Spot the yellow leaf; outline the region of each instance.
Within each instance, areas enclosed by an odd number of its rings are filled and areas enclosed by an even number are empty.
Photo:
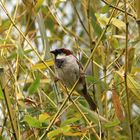
[[[39,121],[42,122],[43,122],[50,117],[50,115],[46,113],[39,115]]]
[[[43,78],[45,79],[41,79],[40,82],[41,83],[50,83],[50,79],[48,78]],[[27,78],[26,83],[31,83],[35,80],[32,79],[28,79]],[[25,79],[21,80],[19,80],[18,83],[20,84],[25,83]]]
[[[67,132],[62,134],[66,135],[64,136],[79,136],[83,135],[83,132]]]
[[[140,72],[140,67],[133,67],[132,69],[132,73],[135,73]]]
[[[12,49],[17,47],[13,44],[4,44],[6,45],[1,44],[0,47],[0,49]]]
[[[111,24],[112,24],[118,28],[119,29],[124,31],[125,29],[125,23],[119,19],[115,18],[112,18],[112,20]],[[104,17],[99,17],[96,15],[99,23],[105,25],[108,23],[109,19],[110,18]]]
[[[55,129],[51,131],[47,134],[47,137],[50,139],[54,138],[54,137],[59,135],[62,134],[63,134],[70,131],[71,127],[69,126],[65,126],[63,127],[62,127]]]
[[[140,100],[140,85],[134,78],[129,75],[127,76],[128,78],[127,83],[129,88],[136,97]]]
[[[128,75],[127,76],[127,83],[128,87],[132,92],[133,95],[137,97],[136,98],[140,100],[140,85],[130,74]],[[124,77],[123,72],[116,71],[116,72],[124,81]]]
[[[37,9],[38,10],[41,6],[43,4],[44,0],[37,0],[37,1],[35,5],[35,9]]]
[[[45,65],[44,63],[40,63],[33,65],[31,69],[33,70],[40,69],[47,69],[46,64],[47,65],[49,66],[53,66],[54,65],[54,61],[52,60],[49,60],[45,61],[46,65]]]

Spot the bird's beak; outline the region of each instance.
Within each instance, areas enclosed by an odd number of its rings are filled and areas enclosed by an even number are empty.
[[[50,53],[55,54],[55,50],[51,51],[50,52]]]

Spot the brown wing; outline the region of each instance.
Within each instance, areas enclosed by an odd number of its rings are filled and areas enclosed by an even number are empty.
[[[96,104],[91,97],[87,91],[87,88],[85,79],[85,75],[83,71],[83,68],[80,62],[77,60],[77,62],[79,66],[80,73],[80,77],[79,81],[82,82],[83,86],[83,88],[81,92],[81,95],[85,98],[89,105],[91,109],[91,110],[95,111],[97,109],[97,105]]]

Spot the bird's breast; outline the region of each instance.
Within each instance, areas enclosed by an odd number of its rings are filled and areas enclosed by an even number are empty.
[[[59,67],[56,67],[56,70],[58,78],[63,81],[64,84],[69,88],[71,88],[74,84],[78,78],[80,73],[78,64],[76,62],[75,58],[69,59],[70,58],[66,58],[63,66]]]

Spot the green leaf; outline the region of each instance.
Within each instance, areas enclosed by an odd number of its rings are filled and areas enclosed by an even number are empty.
[[[20,46],[22,45],[18,45],[17,49],[18,47],[17,52],[20,58],[23,58],[24,54],[24,51],[22,47]]]
[[[136,48],[132,47],[128,49],[128,55],[129,53],[128,58],[128,70],[130,73],[133,66],[135,53],[135,49]]]
[[[132,91],[131,94],[133,94],[139,101],[140,99],[140,85],[130,74],[128,75],[127,76],[127,82],[128,88]],[[122,73],[118,72],[115,73],[118,74],[124,81],[124,75]]]
[[[55,30],[54,26],[55,27],[53,18],[49,16],[45,22],[46,22],[46,24],[47,28],[53,32]]]
[[[45,1],[43,0],[37,0],[37,3],[36,1],[35,7],[36,11],[38,11],[43,3]]]
[[[101,92],[102,92],[106,91],[109,87],[107,83],[103,81],[100,81]]]
[[[94,83],[97,83],[98,79],[97,81],[97,78],[90,75],[86,77],[87,81]]]
[[[2,136],[0,135],[0,140],[7,140]]]
[[[110,41],[110,45],[111,45],[113,49],[119,48],[119,43],[117,39],[115,37],[111,36],[110,36],[108,40]]]
[[[38,76],[33,83],[32,83],[28,89],[29,95],[33,95],[37,90],[38,86],[39,88],[40,82],[40,78]]]
[[[115,18],[112,18],[111,24],[112,24],[122,31],[125,31],[125,23],[119,19]],[[107,24],[109,20],[109,18],[108,18],[104,16],[105,17],[99,17],[97,14],[97,18],[99,23],[104,25],[105,26],[103,23]]]
[[[60,3],[68,1],[66,0],[55,0],[55,6],[58,7]]]
[[[102,31],[102,29],[99,24],[95,15],[95,13],[92,7],[90,7],[90,11],[91,21],[92,26],[95,32],[98,37],[101,35]]]
[[[101,13],[105,14],[106,13],[109,11],[109,6],[107,5],[103,6],[101,9]]]
[[[120,124],[120,121],[117,119],[113,120],[115,121],[111,121],[104,124],[105,129],[106,128],[110,128],[116,126]]]
[[[13,59],[17,57],[17,50],[13,51],[10,55],[10,57],[9,55],[7,59]],[[32,49],[28,49],[30,50],[25,50],[23,53],[24,55],[29,53],[33,51]]]
[[[0,87],[0,99],[3,99],[4,97],[3,92],[1,86]]]
[[[136,98],[140,100],[140,85],[132,76],[128,75],[127,78],[128,76],[127,83],[129,88],[136,97]]]
[[[24,121],[28,123],[29,125],[29,126],[37,128],[41,128],[42,127],[42,123],[38,120],[37,119],[32,117],[33,116],[27,115],[24,117]]]
[[[64,126],[75,122],[79,120],[80,120],[81,116],[80,118],[74,118],[68,119],[63,122],[62,122],[61,126]]]
[[[88,119],[92,121],[96,124],[98,124],[99,119],[99,117],[102,122],[107,122],[107,121],[104,117],[100,116],[95,112],[94,112],[82,105],[83,104],[78,103],[79,108],[80,107],[83,112],[85,112],[86,115]]]
[[[11,23],[10,20],[6,20],[2,22],[2,25],[0,25],[0,33],[1,33],[9,29]]]
[[[56,136],[60,134],[62,134],[70,131],[71,127],[69,126],[63,126],[65,127],[61,127],[52,131],[47,134],[49,135],[47,135],[49,139],[51,139]]]

